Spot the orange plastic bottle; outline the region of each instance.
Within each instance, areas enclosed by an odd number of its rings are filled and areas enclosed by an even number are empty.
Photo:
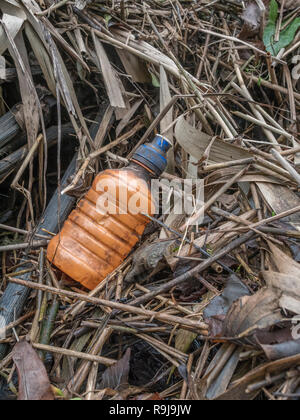
[[[122,263],[129,254],[138,241],[150,220],[144,214],[154,215],[155,211],[155,203],[151,193],[151,179],[160,177],[167,164],[166,154],[171,145],[169,141],[161,136],[156,136],[152,143],[141,146],[134,155],[129,166],[119,170],[107,170],[101,173],[96,177],[90,190],[67,219],[59,235],[55,236],[49,243],[47,255],[49,261],[62,271],[91,291]]]

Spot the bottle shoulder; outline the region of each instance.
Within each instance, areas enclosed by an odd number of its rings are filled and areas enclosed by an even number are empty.
[[[149,179],[148,183],[141,175],[141,171],[137,171],[130,167],[119,170],[106,170],[95,177],[92,188],[89,193],[89,199],[93,197],[93,201],[95,201],[97,196],[101,196],[101,200],[107,197],[108,201],[116,200],[117,202],[126,201],[126,206],[134,206],[134,212],[137,211],[137,206],[143,207],[143,213],[155,214],[156,206],[157,208],[155,197],[152,193],[151,183]],[[128,210],[129,213],[133,213],[133,211]]]
[[[95,178],[93,184],[93,189],[97,186],[99,182],[107,180],[115,181],[120,183],[125,184],[131,185],[132,184],[136,185],[137,183],[146,186],[150,189],[151,181],[149,177],[145,174],[143,170],[142,171],[135,168],[129,167],[119,169],[108,169],[98,174]]]

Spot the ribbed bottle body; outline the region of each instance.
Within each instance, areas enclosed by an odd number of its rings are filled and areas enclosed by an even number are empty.
[[[78,204],[65,223],[59,235],[55,236],[49,244],[47,255],[50,262],[73,279],[91,291],[121,264],[139,240],[149,222],[148,218],[141,213],[153,215],[155,211],[155,207],[149,186],[139,173],[129,168],[125,170],[107,170],[97,176],[90,190]]]

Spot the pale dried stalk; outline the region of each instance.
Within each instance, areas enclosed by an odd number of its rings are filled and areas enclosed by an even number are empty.
[[[95,355],[69,350],[64,348],[60,348],[48,345],[45,345],[37,343],[32,343],[33,347],[36,349],[48,352],[75,358],[81,359],[89,362],[93,362],[101,364],[106,366],[110,366],[114,365],[117,361],[113,359]]]
[[[75,376],[71,379],[68,385],[68,389],[75,393],[79,392],[79,391],[83,384],[90,370],[91,361],[84,361],[80,367],[77,371]],[[95,356],[99,354],[102,350],[102,349],[106,342],[109,338],[112,332],[111,328],[104,328],[104,329],[93,345],[90,356]]]
[[[185,231],[187,228],[198,220],[201,214],[205,214],[206,211],[213,205],[215,201],[233,185],[246,173],[250,166],[246,166],[237,174],[231,179],[215,194],[209,199],[207,203],[206,203],[197,211],[195,215],[190,218],[180,229],[181,231]]]
[[[259,126],[278,134],[282,135],[288,139],[291,140],[293,140],[294,136],[288,133],[284,130],[282,128],[280,129],[276,127],[274,127],[264,122],[249,115],[242,113],[238,111],[234,111],[233,114],[245,120],[253,123]]]
[[[297,182],[298,186],[300,186],[300,176],[298,173],[289,163],[277,150],[273,149],[272,149],[271,153],[278,161],[283,168],[286,169],[293,179]]]
[[[22,280],[17,278],[11,278],[10,281],[14,283],[22,285],[29,288],[45,291],[59,296],[64,296],[88,302],[97,306],[102,306],[121,311],[126,312],[147,316],[152,319],[157,319],[163,322],[169,323],[173,325],[176,324],[189,329],[195,329],[203,334],[207,334],[208,327],[206,323],[195,321],[190,320],[162,313],[156,313],[156,312],[139,308],[133,306],[105,300],[82,295],[78,293],[61,290],[52,287],[31,282]]]

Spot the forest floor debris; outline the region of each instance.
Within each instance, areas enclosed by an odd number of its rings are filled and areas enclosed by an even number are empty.
[[[0,0],[0,231],[1,238],[0,329],[0,399],[173,400],[245,400],[249,399],[288,400],[300,399],[300,145],[299,139],[300,79],[300,2],[283,0],[202,0],[148,0],[143,2],[118,0],[61,0]],[[136,149],[156,133],[164,134],[174,145],[168,156],[168,167],[162,177],[167,198],[188,179],[203,180],[205,203],[192,214],[176,214],[176,202],[163,203],[132,254],[92,292],[88,292],[47,262],[45,248],[78,200],[86,193],[96,173],[108,168],[123,168]],[[193,224],[203,214],[202,223]]]

